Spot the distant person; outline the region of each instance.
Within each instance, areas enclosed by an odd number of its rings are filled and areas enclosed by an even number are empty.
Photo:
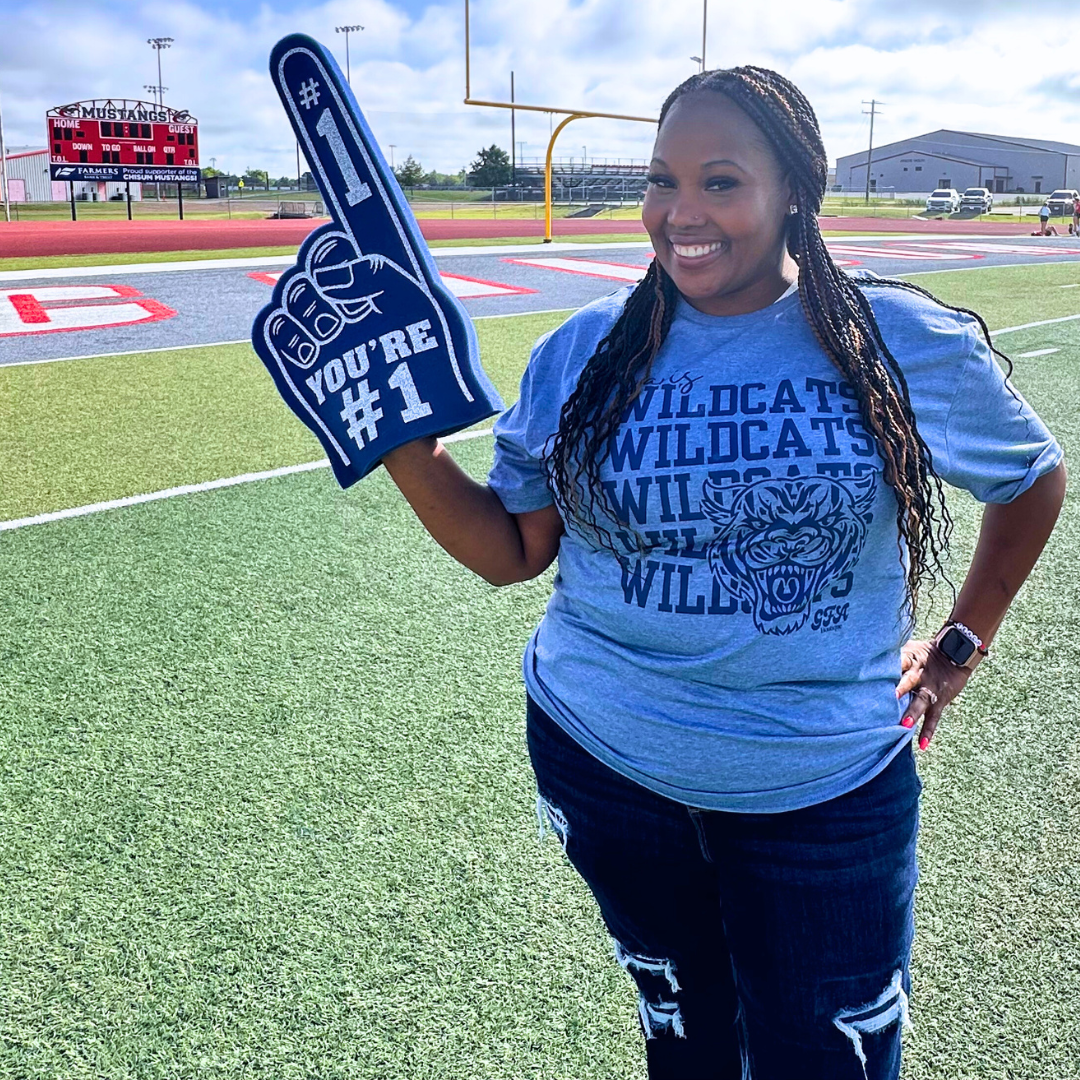
[[[1080,199],[1074,199],[1073,202],[1071,233],[1075,236],[1080,236]]]
[[[1049,226],[1050,208],[1047,202],[1040,207],[1039,214],[1041,229],[1043,235],[1050,235]]]
[[[905,281],[849,275],[834,262],[818,228],[829,163],[813,109],[798,89],[775,71],[751,66],[695,74],[672,93],[661,110],[642,214],[655,254],[642,281],[585,306],[535,344],[517,402],[495,422],[494,463],[486,484],[462,470],[433,436],[387,452],[383,464],[432,535],[452,556],[495,585],[529,580],[559,561],[545,613],[525,652],[526,737],[538,785],[537,809],[592,892],[614,941],[614,958],[636,982],[649,1078],[659,1080],[897,1080],[913,941],[919,789],[911,741],[926,750],[943,710],[963,689],[1046,542],[1063,501],[1062,449],[998,366],[984,322]],[[944,484],[965,488],[986,504],[975,558],[944,626],[928,639],[913,640],[915,602],[941,573],[948,520]],[[963,798],[938,782],[934,800],[948,809]]]

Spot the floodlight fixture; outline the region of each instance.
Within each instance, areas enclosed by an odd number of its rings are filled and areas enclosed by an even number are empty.
[[[349,46],[349,36],[351,32],[362,31],[365,29],[363,25],[356,24],[348,25],[335,27],[336,33],[345,33],[346,49],[347,73],[347,80],[351,88],[351,72]]]

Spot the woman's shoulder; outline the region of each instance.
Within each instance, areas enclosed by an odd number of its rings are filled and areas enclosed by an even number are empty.
[[[906,351],[921,344],[932,351],[942,348],[970,350],[980,331],[977,320],[970,314],[954,309],[926,292],[903,283],[880,278],[869,272],[849,274],[855,285],[867,300],[887,344],[902,344]]]
[[[580,357],[581,366],[590,358],[599,343],[610,331],[622,312],[633,286],[628,286],[595,300],[573,312],[564,322],[538,339],[534,348],[534,359],[543,354],[549,362],[559,355],[569,360]]]

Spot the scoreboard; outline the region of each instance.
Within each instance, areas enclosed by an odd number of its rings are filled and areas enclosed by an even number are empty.
[[[172,182],[197,182],[200,177],[198,165],[198,124],[190,114],[147,102],[118,99],[94,100],[73,103],[49,110],[46,119],[50,158],[50,172],[53,180]]]

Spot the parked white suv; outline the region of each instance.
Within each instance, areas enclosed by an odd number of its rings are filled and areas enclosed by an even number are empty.
[[[1051,216],[1062,216],[1071,215],[1075,204],[1080,198],[1080,193],[1073,189],[1058,189],[1046,198],[1046,204],[1050,209]]]
[[[960,209],[960,197],[956,189],[937,189],[926,199],[926,212],[953,213]]]
[[[967,188],[961,197],[960,210],[977,210],[980,214],[989,212],[993,204],[993,196],[987,188]]]

